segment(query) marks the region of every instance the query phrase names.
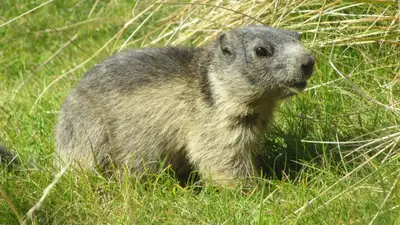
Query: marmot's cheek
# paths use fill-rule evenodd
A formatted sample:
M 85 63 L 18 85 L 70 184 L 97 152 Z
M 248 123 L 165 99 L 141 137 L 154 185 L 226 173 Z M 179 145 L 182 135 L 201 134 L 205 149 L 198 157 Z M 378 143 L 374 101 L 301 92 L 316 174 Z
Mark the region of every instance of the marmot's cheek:
M 254 86 L 258 84 L 259 83 L 259 79 L 256 79 L 258 78 L 249 74 L 245 74 L 245 77 L 249 84 L 250 84 Z
M 279 72 L 287 70 L 286 69 L 286 65 L 282 63 L 278 64 L 274 66 L 272 71 L 276 71 Z

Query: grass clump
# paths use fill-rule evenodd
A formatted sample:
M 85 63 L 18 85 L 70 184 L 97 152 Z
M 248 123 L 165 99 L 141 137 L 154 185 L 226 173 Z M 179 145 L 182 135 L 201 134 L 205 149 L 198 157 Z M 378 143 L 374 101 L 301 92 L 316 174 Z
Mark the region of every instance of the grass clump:
M 166 1 L 157 5 L 138 1 L 51 1 L 45 2 L 20 0 L 0 2 L 0 84 L 0 141 L 17 152 L 22 164 L 16 171 L 0 170 L 0 224 L 29 223 L 60 224 L 324 224 L 400 224 L 399 174 L 400 106 L 400 34 L 399 3 L 394 1 L 318 1 L 314 0 L 260 1 L 205 1 L 195 0 L 179 3 Z M 260 181 L 256 187 L 245 194 L 240 191 L 204 187 L 200 193 L 195 187 L 182 188 L 167 174 L 158 175 L 157 179 L 143 183 L 121 171 L 120 178 L 112 180 L 74 170 L 66 171 L 55 183 L 52 164 L 53 144 L 53 127 L 58 110 L 67 94 L 85 72 L 106 57 L 126 48 L 172 45 L 199 46 L 211 40 L 222 30 L 258 22 L 272 26 L 298 30 L 302 34 L 303 42 L 312 50 L 317 60 L 316 71 L 306 92 L 280 106 L 273 129 L 265 136 L 265 171 L 269 179 Z M 31 214 L 26 214 L 38 201 L 41 205 Z M 44 190 L 54 183 L 41 203 Z

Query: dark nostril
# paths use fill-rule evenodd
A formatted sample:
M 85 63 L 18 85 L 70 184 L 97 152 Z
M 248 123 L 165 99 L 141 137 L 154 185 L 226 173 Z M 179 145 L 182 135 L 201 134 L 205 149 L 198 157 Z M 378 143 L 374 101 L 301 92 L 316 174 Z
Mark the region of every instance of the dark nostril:
M 310 55 L 306 57 L 302 60 L 304 60 L 301 66 L 303 72 L 306 76 L 310 76 L 312 74 L 315 62 L 315 60 L 313 56 Z

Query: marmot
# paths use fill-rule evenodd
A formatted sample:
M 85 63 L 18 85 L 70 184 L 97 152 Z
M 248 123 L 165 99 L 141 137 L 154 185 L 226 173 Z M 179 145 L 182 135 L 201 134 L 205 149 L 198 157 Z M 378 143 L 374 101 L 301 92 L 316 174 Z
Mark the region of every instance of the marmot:
M 204 47 L 194 48 L 168 47 L 131 50 L 112 56 L 90 70 L 68 96 L 59 113 L 55 131 L 56 143 L 56 163 L 78 163 L 80 167 L 105 169 L 111 165 L 118 167 L 126 166 L 134 175 L 144 171 L 157 172 L 161 167 L 170 165 L 181 178 L 187 176 L 191 170 L 197 170 L 202 178 L 224 185 L 235 184 L 236 179 L 258 176 L 260 168 L 257 164 L 257 157 L 263 135 L 270 122 L 278 101 L 303 90 L 306 86 L 306 82 L 313 72 L 314 60 L 313 55 L 300 44 L 298 32 L 273 28 L 261 25 L 249 25 L 220 34 L 215 41 Z

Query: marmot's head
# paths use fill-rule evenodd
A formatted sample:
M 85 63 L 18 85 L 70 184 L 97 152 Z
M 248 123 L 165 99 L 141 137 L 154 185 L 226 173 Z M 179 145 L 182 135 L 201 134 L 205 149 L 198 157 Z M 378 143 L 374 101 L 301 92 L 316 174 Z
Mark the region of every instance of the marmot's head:
M 249 88 L 263 92 L 257 94 L 271 94 L 279 98 L 283 98 L 294 94 L 303 90 L 306 86 L 306 82 L 313 72 L 314 64 L 314 58 L 308 50 L 304 48 L 299 39 L 300 35 L 294 31 L 276 29 L 261 25 L 250 25 L 221 34 L 216 41 L 214 47 L 216 48 L 215 59 L 218 63 L 217 72 L 220 75 L 218 79 L 227 80 L 231 79 L 234 80 L 240 79 Z

